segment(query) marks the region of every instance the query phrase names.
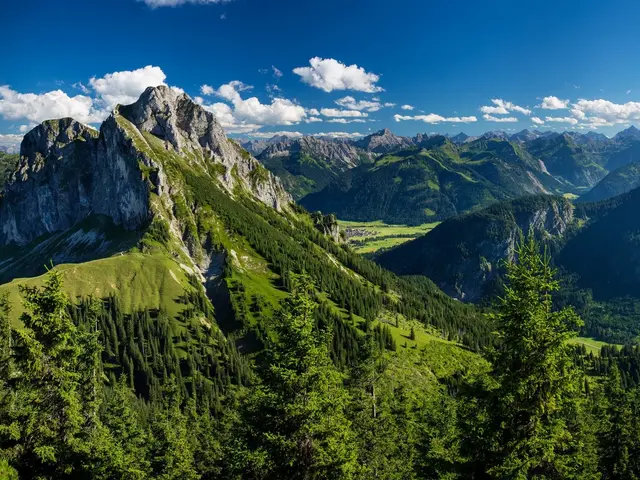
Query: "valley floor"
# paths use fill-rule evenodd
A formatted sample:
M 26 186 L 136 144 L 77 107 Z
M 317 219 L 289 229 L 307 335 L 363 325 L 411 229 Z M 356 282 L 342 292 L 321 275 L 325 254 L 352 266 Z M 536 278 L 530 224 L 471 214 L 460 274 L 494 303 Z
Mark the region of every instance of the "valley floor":
M 379 250 L 393 247 L 414 239 L 429 232 L 438 225 L 439 222 L 427 223 L 416 226 L 399 225 L 387 224 L 381 221 L 367 222 L 363 222 L 339 220 L 338 222 L 342 230 L 344 230 L 347 236 L 348 242 L 356 252 L 361 254 L 374 253 Z

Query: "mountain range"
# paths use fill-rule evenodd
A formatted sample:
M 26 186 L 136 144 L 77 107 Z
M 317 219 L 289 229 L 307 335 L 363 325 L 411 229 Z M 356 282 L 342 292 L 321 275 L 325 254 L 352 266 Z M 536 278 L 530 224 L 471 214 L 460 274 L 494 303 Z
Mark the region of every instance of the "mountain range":
M 419 134 L 414 137 L 401 137 L 385 129 L 358 140 L 307 137 L 285 138 L 277 136 L 269 140 L 243 144 L 248 148 L 261 150 L 257 157 L 271 172 L 282 178 L 286 189 L 306 208 L 335 214 L 344 219 L 364 221 L 377 220 L 398 223 L 422 223 L 451 217 L 494 202 L 537 193 L 579 196 L 585 195 L 585 200 L 602 199 L 631 190 L 640 180 L 632 164 L 640 159 L 640 130 L 630 127 L 610 139 L 599 133 L 523 131 L 513 134 L 500 131 L 488 132 L 480 136 Z

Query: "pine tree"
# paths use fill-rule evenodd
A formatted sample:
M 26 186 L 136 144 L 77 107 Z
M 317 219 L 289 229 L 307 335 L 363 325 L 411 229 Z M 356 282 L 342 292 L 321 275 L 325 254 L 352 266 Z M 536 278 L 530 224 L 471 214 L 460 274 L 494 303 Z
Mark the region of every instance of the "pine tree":
M 637 418 L 633 418 L 632 411 L 628 395 L 622 387 L 622 382 L 619 369 L 614 365 L 607 378 L 604 387 L 604 393 L 606 405 L 604 415 L 601 421 L 603 425 L 601 434 L 599 436 L 601 452 L 600 454 L 601 468 L 607 477 L 624 479 L 637 477 L 630 472 L 631 456 L 638 447 L 634 444 L 632 423 L 637 422 Z
M 596 477 L 594 438 L 586 425 L 582 394 L 582 376 L 573 363 L 571 349 L 567 342 L 583 323 L 570 307 L 557 312 L 552 309 L 552 293 L 560 289 L 548 256 L 540 254 L 531 234 L 526 240 L 522 239 L 516 249 L 516 260 L 507 264 L 507 282 L 503 296 L 498 301 L 493 319 L 496 323 L 500 339 L 499 346 L 488 355 L 493 365 L 492 374 L 499 386 L 488 394 L 485 431 L 489 433 L 484 446 L 484 467 L 493 478 L 525 478 L 538 477 L 587 479 Z
M 345 414 L 348 396 L 343 384 L 343 375 L 336 370 L 329 357 L 329 338 L 315 331 L 313 313 L 315 305 L 311 299 L 314 289 L 309 276 L 290 274 L 292 294 L 285 302 L 273 321 L 278 342 L 268 347 L 266 367 L 262 375 L 262 382 L 252 391 L 244 413 L 245 441 L 250 448 L 245 457 L 246 478 L 286 479 L 337 479 L 352 478 L 355 468 L 355 445 L 349 422 Z
M 11 340 L 12 360 L 11 377 L 3 379 L 9 383 L 10 394 L 3 398 L 0 436 L 5 453 L 14 463 L 18 471 L 43 478 L 62 477 L 80 469 L 83 450 L 82 440 L 83 428 L 87 413 L 84 409 L 80 392 L 83 380 L 77 366 L 82 353 L 80 335 L 73 323 L 68 312 L 68 300 L 62 289 L 62 278 L 60 273 L 53 271 L 48 275 L 43 287 L 21 287 L 25 311 L 20 317 L 25 328 L 12 330 Z

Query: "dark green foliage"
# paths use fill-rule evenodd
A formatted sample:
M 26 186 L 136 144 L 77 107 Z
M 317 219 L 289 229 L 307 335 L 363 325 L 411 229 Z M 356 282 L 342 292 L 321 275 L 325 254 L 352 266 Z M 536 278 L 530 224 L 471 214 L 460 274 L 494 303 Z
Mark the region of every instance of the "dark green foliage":
M 5 183 L 10 180 L 11 176 L 15 171 L 18 165 L 19 159 L 19 154 L 8 154 L 0 151 L 0 195 L 3 192 Z
M 582 395 L 582 376 L 572 361 L 572 349 L 567 343 L 581 325 L 581 320 L 572 309 L 553 311 L 551 294 L 560 288 L 547 255 L 541 256 L 533 239 L 529 237 L 516 248 L 517 263 L 510 263 L 507 268 L 507 283 L 504 295 L 497 301 L 495 317 L 501 342 L 489 355 L 493 365 L 492 376 L 496 384 L 486 389 L 486 396 L 478 402 L 477 420 L 470 419 L 472 425 L 470 438 L 476 441 L 468 452 L 473 459 L 472 468 L 485 471 L 493 478 L 597 478 L 594 439 L 588 427 L 587 413 Z

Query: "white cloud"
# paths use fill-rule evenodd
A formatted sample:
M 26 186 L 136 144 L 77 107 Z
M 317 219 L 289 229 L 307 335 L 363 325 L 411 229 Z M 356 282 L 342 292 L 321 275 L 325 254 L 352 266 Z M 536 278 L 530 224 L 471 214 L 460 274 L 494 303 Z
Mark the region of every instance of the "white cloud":
M 283 76 L 283 74 L 281 70 L 280 70 L 276 67 L 272 65 L 273 76 L 276 78 L 279 78 Z
M 532 117 L 531 120 L 534 124 L 539 125 L 543 125 L 545 123 L 544 120 L 543 120 L 538 117 Z
M 395 113 L 394 118 L 396 122 L 411 120 L 422 121 L 426 123 L 435 124 L 443 122 L 456 123 L 470 123 L 478 121 L 475 116 L 458 117 L 444 117 L 440 115 L 431 113 L 427 115 L 407 116 L 396 114 Z
M 322 137 L 343 138 L 356 138 L 363 137 L 365 134 L 354 132 L 321 132 L 317 133 L 314 133 L 310 136 L 318 137 Z
M 277 131 L 275 132 L 253 132 L 248 134 L 249 137 L 254 138 L 271 138 L 275 136 L 285 136 L 293 138 L 303 137 L 303 134 L 299 132 L 285 131 Z
M 323 119 L 318 117 L 316 117 L 312 116 L 307 118 L 303 121 L 306 123 L 310 123 L 323 122 Z
M 484 113 L 487 114 L 508 114 L 509 112 L 506 108 L 502 107 L 492 106 L 482 106 L 480 110 Z
M 77 82 L 72 84 L 72 87 L 78 89 L 83 93 L 86 94 L 90 94 L 90 89 L 81 82 Z
M 543 109 L 553 110 L 566 109 L 569 103 L 569 100 L 564 100 L 554 96 L 548 96 L 543 98 L 542 103 L 538 106 Z
M 312 115 L 316 116 L 320 115 L 320 113 L 318 109 L 312 108 L 311 109 L 307 109 L 307 113 L 310 115 Z
M 19 146 L 22 141 L 23 137 L 22 135 L 14 134 L 0 134 L 0 146 L 6 146 L 15 147 Z
M 107 112 L 95 107 L 93 98 L 83 95 L 78 95 L 71 97 L 61 90 L 56 90 L 40 94 L 26 93 L 19 93 L 6 86 L 0 86 L 0 115 L 9 120 L 26 119 L 37 124 L 48 119 L 71 117 L 81 122 L 90 123 L 100 122 L 107 116 Z
M 399 107 L 403 110 L 405 110 L 409 111 L 414 110 L 415 107 L 411 105 L 406 104 Z
M 138 0 L 143 2 L 147 5 L 152 8 L 165 7 L 174 7 L 186 4 L 197 4 L 204 5 L 208 4 L 225 3 L 231 0 Z
M 512 112 L 516 112 L 521 113 L 525 115 L 531 115 L 532 111 L 530 109 L 522 107 L 502 99 L 492 99 L 493 106 L 483 106 L 479 109 L 484 113 L 489 115 L 496 114 L 504 115 L 508 114 Z
M 330 117 L 367 117 L 369 114 L 356 110 L 342 110 L 331 108 L 323 108 L 319 111 L 322 115 Z
M 148 66 L 132 71 L 123 71 L 110 73 L 101 78 L 94 77 L 89 80 L 90 85 L 97 94 L 100 102 L 110 111 L 116 104 L 130 104 L 136 101 L 141 94 L 147 87 L 152 86 L 165 85 L 166 76 L 160 67 L 148 65 Z
M 585 120 L 585 123 L 592 123 L 592 119 L 600 123 L 605 122 L 612 124 L 616 124 L 640 121 L 640 102 L 629 102 L 622 104 L 617 104 L 603 99 L 591 100 L 580 99 L 579 101 L 572 105 L 571 113 L 575 117 L 581 120 Z M 590 118 L 588 115 L 594 115 Z
M 336 90 L 351 90 L 371 93 L 383 91 L 382 88 L 376 85 L 380 77 L 375 74 L 367 72 L 361 67 L 353 65 L 348 66 L 334 59 L 323 59 L 319 57 L 315 57 L 309 60 L 311 67 L 300 67 L 293 69 L 293 73 L 299 75 L 303 82 L 320 89 L 329 92 Z
M 31 124 L 20 125 L 18 130 L 19 130 L 20 133 L 25 133 L 31 130 L 37 126 L 37 124 L 35 123 L 29 123 Z
M 384 106 L 388 106 L 390 104 L 382 104 L 378 101 L 368 101 L 364 100 L 358 101 L 352 96 L 347 96 L 342 98 L 335 101 L 336 104 L 342 107 L 353 110 L 362 110 L 370 112 L 375 112 L 379 110 Z
M 518 122 L 518 119 L 515 117 L 495 117 L 491 115 L 484 113 L 483 118 L 487 121 L 502 123 L 509 123 Z
M 387 102 L 382 105 L 385 107 L 395 107 L 396 105 L 395 103 Z
M 547 116 L 545 119 L 546 122 L 561 123 L 567 123 L 573 125 L 574 125 L 578 124 L 578 120 L 576 118 L 570 117 L 553 117 Z
M 307 113 L 305 108 L 285 98 L 273 98 L 270 103 L 264 104 L 256 97 L 243 99 L 240 92 L 253 88 L 239 81 L 232 81 L 215 89 L 211 87 L 205 89 L 201 88 L 202 92 L 210 92 L 230 102 L 232 106 L 225 103 L 215 103 L 202 106 L 207 110 L 213 113 L 228 133 L 244 133 L 256 130 L 264 125 L 291 125 L 296 124 L 306 119 Z
M 326 121 L 329 123 L 338 123 L 342 124 L 355 123 L 366 123 L 366 120 L 360 119 L 352 119 L 348 120 L 344 118 L 334 118 Z
M 208 85 L 205 84 L 200 87 L 200 92 L 204 95 L 213 95 L 215 91 L 216 90 L 212 87 Z

